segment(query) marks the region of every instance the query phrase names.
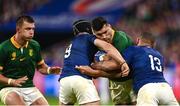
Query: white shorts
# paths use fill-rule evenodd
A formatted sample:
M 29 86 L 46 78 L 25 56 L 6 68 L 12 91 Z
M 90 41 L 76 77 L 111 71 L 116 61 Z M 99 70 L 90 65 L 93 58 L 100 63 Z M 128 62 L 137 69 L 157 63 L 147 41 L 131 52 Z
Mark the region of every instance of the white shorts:
M 16 92 L 18 95 L 22 96 L 26 104 L 26 105 L 30 105 L 31 104 L 35 101 L 40 98 L 44 98 L 45 99 L 44 97 L 39 90 L 35 87 L 22 88 L 12 87 L 7 87 L 0 90 L 0 98 L 3 103 L 6 104 L 5 101 L 8 94 L 12 92 Z
M 71 76 L 63 78 L 60 80 L 60 84 L 59 97 L 59 101 L 64 104 L 76 104 L 74 103 L 78 102 L 78 104 L 83 104 L 93 102 L 101 100 L 100 99 L 97 92 L 96 88 L 92 80 L 87 79 L 83 77 L 76 75 L 72 76 Z
M 179 106 L 177 101 L 173 93 L 172 88 L 168 85 L 170 84 L 164 83 L 148 83 L 150 84 L 146 84 L 142 87 L 140 89 L 138 93 L 137 100 L 137 106 L 150 106 L 148 105 L 154 106 L 158 106 L 158 104 L 161 105 L 166 105 Z

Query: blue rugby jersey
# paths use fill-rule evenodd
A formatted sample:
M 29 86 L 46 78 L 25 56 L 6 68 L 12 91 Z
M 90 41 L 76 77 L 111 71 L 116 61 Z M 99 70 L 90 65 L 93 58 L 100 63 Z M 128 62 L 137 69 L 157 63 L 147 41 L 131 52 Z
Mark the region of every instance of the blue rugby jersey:
M 166 82 L 163 76 L 163 64 L 164 64 L 162 55 L 156 50 L 155 49 L 144 46 L 130 46 L 123 52 L 123 56 L 127 62 L 132 72 L 133 86 L 134 91 L 137 93 L 138 93 L 139 89 L 144 85 L 148 83 L 155 83 L 162 82 Z
M 66 50 L 65 52 L 64 59 L 64 64 L 61 75 L 60 76 L 59 81 L 62 78 L 69 76 L 75 75 L 79 75 L 83 77 L 88 79 L 92 79 L 93 78 L 87 75 L 83 74 L 82 74 L 76 69 L 75 68 L 76 65 L 89 65 L 93 62 L 94 58 L 94 54 L 98 51 L 98 49 L 94 44 L 94 40 L 97 38 L 93 35 L 87 34 L 82 34 L 78 36 L 73 39 L 72 42 Z

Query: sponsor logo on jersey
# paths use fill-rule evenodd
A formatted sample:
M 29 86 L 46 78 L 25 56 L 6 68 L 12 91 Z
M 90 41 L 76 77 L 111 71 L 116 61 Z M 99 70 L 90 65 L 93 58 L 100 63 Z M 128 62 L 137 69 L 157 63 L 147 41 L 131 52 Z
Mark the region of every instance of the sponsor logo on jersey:
M 13 52 L 11 55 L 12 59 L 11 57 L 11 60 L 15 60 L 16 58 L 16 52 Z
M 33 49 L 29 49 L 29 56 L 33 56 Z
M 23 57 L 25 58 L 21 58 L 20 61 L 23 61 L 27 58 Z

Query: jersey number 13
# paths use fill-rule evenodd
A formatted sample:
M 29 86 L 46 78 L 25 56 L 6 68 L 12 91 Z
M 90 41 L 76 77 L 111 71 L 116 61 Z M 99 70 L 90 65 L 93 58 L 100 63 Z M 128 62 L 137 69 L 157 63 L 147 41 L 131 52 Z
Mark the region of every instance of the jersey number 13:
M 162 68 L 160 59 L 154 56 L 150 55 L 149 55 L 151 66 L 152 71 L 153 70 L 158 70 L 156 71 L 162 72 Z

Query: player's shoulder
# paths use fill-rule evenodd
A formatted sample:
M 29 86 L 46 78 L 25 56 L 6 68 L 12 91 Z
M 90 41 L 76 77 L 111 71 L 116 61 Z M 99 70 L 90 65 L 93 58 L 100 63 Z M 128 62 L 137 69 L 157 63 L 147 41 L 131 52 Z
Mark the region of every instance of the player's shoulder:
M 8 39 L 2 42 L 0 43 L 3 45 L 4 45 L 11 42 L 10 39 Z
M 114 38 L 114 40 L 118 40 L 119 42 L 119 39 L 123 41 L 128 41 L 126 42 L 132 43 L 131 46 L 133 43 L 132 38 L 127 34 L 125 33 L 127 32 L 119 31 L 115 31 Z
M 141 52 L 141 50 L 139 46 L 131 45 L 133 46 L 129 46 L 122 52 L 127 53 L 127 52 L 134 53 Z
M 114 31 L 120 34 L 126 34 L 126 32 L 119 30 L 118 31 Z
M 135 50 L 139 49 L 139 47 L 135 45 L 130 45 L 132 46 L 128 46 L 127 49 L 131 50 Z
M 6 45 L 7 47 L 10 43 L 10 40 L 9 39 L 4 41 L 0 44 L 0 48 L 4 48 L 5 47 L 6 49 Z
M 92 38 L 96 38 L 96 36 L 92 34 L 86 34 L 86 37 Z
M 123 31 L 115 31 L 115 34 L 122 37 L 126 37 L 127 35 L 127 33 Z
M 89 41 L 93 42 L 96 38 L 96 36 L 92 34 L 85 34 L 84 38 L 85 36 L 85 40 L 86 39 Z
M 75 39 L 90 38 L 97 37 L 95 35 L 91 34 L 80 34 L 80 35 L 75 37 Z
M 28 42 L 32 45 L 36 45 L 39 46 L 40 45 L 36 40 L 32 39 Z
M 34 48 L 40 48 L 40 44 L 35 40 L 31 39 L 29 42 L 29 45 Z
M 164 57 L 162 55 L 157 49 L 153 48 L 151 49 L 154 50 L 155 53 L 161 57 Z

